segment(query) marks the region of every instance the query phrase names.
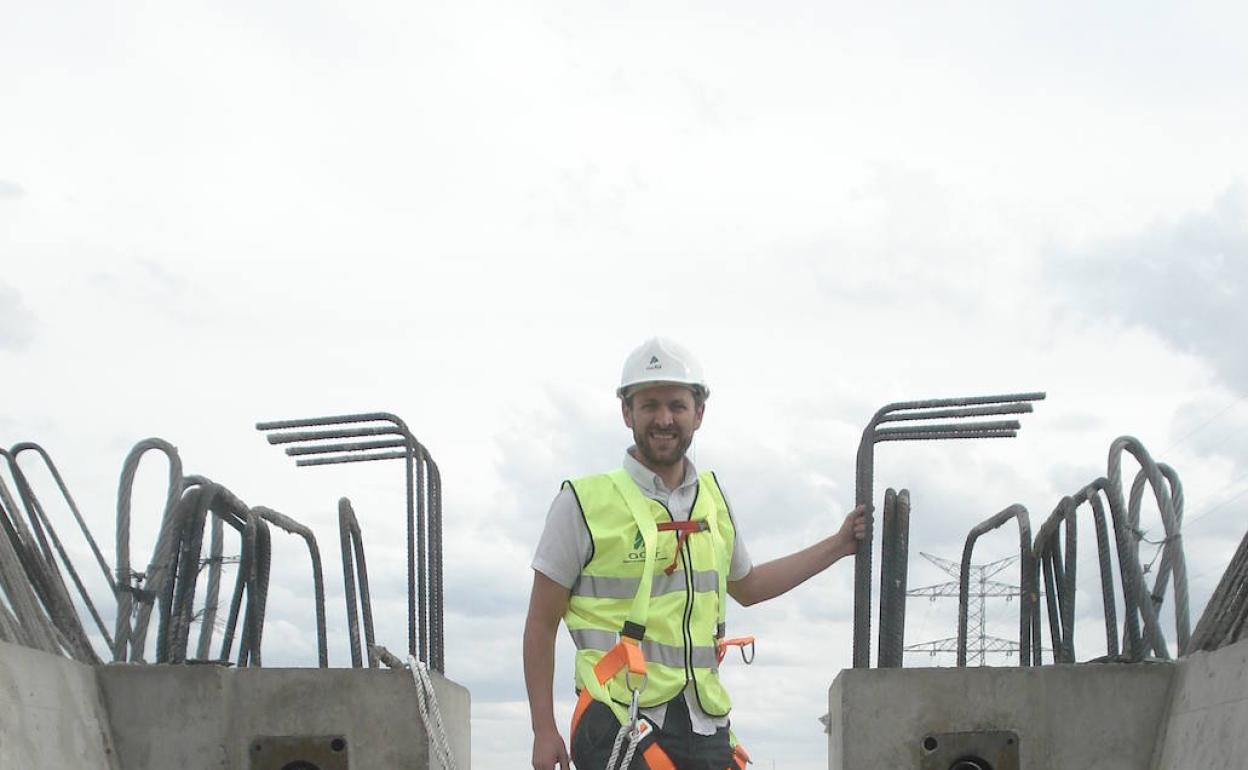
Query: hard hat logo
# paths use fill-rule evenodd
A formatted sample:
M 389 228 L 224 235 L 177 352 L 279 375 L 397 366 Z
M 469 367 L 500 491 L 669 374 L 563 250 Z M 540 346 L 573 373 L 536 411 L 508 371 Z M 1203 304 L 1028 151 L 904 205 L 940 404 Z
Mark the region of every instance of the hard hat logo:
M 703 400 L 710 394 L 700 363 L 686 348 L 667 338 L 655 337 L 648 340 L 630 354 L 625 361 L 617 394 L 620 398 L 627 398 L 640 387 L 653 384 L 674 384 L 688 387 Z

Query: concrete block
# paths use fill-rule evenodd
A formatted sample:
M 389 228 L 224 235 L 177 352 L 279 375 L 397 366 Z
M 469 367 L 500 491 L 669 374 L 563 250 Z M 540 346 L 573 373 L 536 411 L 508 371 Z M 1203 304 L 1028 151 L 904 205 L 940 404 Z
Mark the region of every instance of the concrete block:
M 430 766 L 428 741 L 418 711 L 415 684 L 407 671 L 384 669 L 227 669 L 209 666 L 110 665 L 99 669 L 99 679 L 112 723 L 116 749 L 126 770 L 249 770 L 251 745 L 256 736 L 339 735 L 346 738 L 350 767 L 372 770 L 427 770 Z M 469 768 L 469 698 L 467 690 L 435 674 L 435 690 L 458 766 Z
M 1158 743 L 1153 770 L 1187 770 L 1194 767 L 1203 770 L 1242 770 L 1248 763 L 1248 641 L 1242 641 L 1211 653 L 1200 652 L 1183 659 L 1177 669 L 1164 730 Z
M 12 644 L 0 642 L 0 767 L 28 770 L 61 770 L 68 768 L 87 770 L 120 770 L 109 732 L 107 717 L 99 696 L 94 669 L 62 657 Z
M 829 692 L 829 769 L 834 770 L 864 770 L 920 767 L 922 739 L 928 734 L 1010 729 L 1018 734 L 1021 770 L 1148 770 L 1165 710 L 1174 664 L 1086 665 L 1027 668 L 852 669 L 841 672 Z

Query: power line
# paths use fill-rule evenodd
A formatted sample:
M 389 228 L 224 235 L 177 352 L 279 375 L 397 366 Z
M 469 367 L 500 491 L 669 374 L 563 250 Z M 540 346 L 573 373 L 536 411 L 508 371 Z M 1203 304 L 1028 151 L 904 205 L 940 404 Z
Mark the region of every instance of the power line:
M 1229 404 L 1202 422 L 1178 439 L 1172 442 L 1160 454 L 1164 455 L 1168 454 L 1170 450 L 1186 441 L 1194 435 L 1210 425 L 1215 420 L 1236 406 L 1248 397 L 1248 392 L 1233 401 Z

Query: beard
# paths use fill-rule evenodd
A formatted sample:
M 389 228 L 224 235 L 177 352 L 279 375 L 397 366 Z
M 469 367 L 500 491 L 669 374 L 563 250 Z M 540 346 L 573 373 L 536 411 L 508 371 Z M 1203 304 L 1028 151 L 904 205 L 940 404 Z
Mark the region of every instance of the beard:
M 678 430 L 668 432 L 662 431 L 654 431 L 644 432 L 634 429 L 634 442 L 638 452 L 647 465 L 654 467 L 670 467 L 682 463 L 686 453 L 692 442 L 692 434 L 686 435 Z

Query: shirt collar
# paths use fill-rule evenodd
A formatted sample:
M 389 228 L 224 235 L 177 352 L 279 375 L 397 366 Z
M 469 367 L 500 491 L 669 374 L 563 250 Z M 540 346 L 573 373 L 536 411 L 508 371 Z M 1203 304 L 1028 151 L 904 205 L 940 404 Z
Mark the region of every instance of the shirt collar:
M 652 494 L 669 494 L 676 490 L 668 490 L 660 476 L 641 463 L 631 452 L 636 448 L 631 446 L 624 456 L 623 467 L 643 491 Z M 685 475 L 677 489 L 682 489 L 697 483 L 698 474 L 693 462 L 685 457 Z

